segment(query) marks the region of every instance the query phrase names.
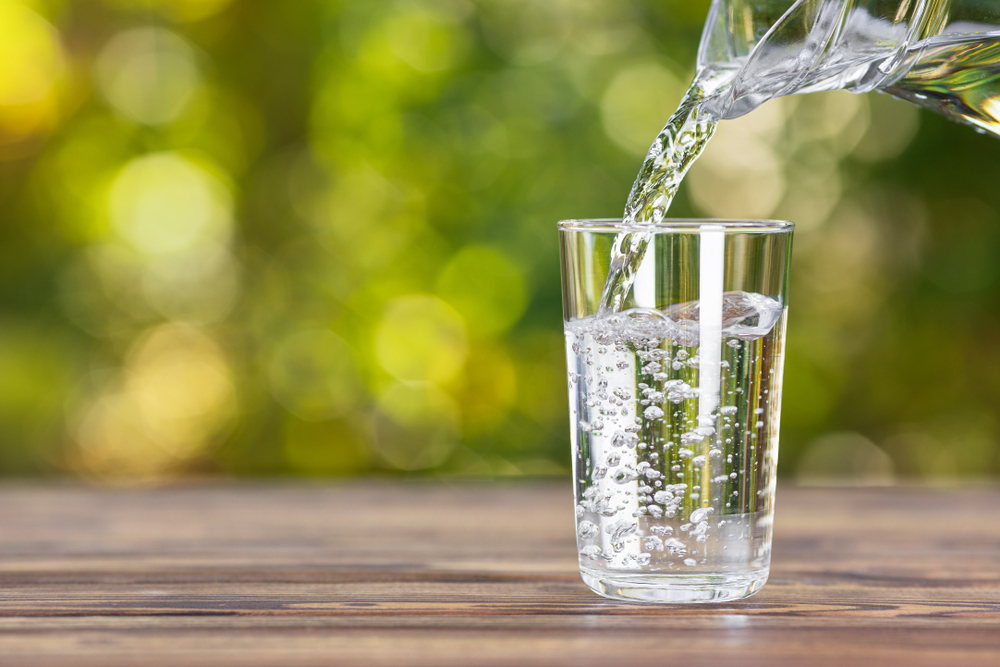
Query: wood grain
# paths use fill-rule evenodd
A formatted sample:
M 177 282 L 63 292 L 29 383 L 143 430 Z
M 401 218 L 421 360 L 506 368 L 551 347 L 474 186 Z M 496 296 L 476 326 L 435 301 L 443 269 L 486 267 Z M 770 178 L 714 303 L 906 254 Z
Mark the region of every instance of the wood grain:
M 372 483 L 325 486 L 232 485 L 121 491 L 49 486 L 0 486 L 0 665 L 367 665 L 769 665 L 1000 665 L 1000 489 L 779 489 L 771 580 L 760 594 L 744 602 L 712 606 L 649 606 L 606 601 L 587 590 L 577 575 L 569 485 L 407 484 Z

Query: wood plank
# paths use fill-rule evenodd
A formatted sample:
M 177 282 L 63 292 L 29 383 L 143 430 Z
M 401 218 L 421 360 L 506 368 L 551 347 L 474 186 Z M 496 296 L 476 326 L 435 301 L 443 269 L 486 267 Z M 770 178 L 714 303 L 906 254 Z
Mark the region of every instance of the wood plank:
M 73 487 L 0 486 L 0 665 L 115 665 L 524 664 L 712 664 L 731 659 L 747 665 L 831 664 L 1000 665 L 1000 492 L 996 489 L 779 489 L 771 580 L 759 595 L 740 603 L 705 606 L 655 606 L 615 603 L 589 593 L 578 577 L 573 538 L 572 503 L 565 485 L 391 484 L 383 482 L 332 486 L 223 485 L 112 492 Z

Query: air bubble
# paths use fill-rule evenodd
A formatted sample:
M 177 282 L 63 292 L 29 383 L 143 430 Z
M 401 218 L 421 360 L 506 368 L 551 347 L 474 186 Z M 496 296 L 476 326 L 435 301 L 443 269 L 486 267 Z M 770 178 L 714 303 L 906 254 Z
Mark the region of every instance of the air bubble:
M 689 520 L 694 523 L 700 523 L 706 520 L 708 516 L 714 513 L 714 507 L 706 507 L 694 510 L 691 514 Z

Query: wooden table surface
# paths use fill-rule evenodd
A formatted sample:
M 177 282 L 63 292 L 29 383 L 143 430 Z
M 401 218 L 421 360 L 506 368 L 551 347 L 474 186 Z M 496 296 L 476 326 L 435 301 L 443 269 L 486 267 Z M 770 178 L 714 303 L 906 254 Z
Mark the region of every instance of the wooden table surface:
M 198 486 L 137 491 L 106 491 L 72 487 L 9 485 L 0 488 L 0 666 L 19 665 L 231 665 L 235 666 L 362 665 L 768 665 L 1000 665 L 1000 489 L 778 489 L 772 576 L 762 592 L 744 602 L 696 606 L 660 606 L 614 603 L 589 592 L 578 578 L 569 484 L 400 484 L 373 482 L 323 486 L 281 485 Z

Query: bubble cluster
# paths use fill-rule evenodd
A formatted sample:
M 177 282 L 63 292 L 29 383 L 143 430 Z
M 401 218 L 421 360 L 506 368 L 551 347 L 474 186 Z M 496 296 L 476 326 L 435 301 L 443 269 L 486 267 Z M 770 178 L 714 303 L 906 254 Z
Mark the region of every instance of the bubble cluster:
M 748 515 L 766 471 L 767 445 L 756 446 L 768 432 L 768 420 L 776 411 L 766 409 L 780 376 L 773 373 L 773 354 L 782 308 L 778 301 L 749 293 L 727 293 L 721 362 L 716 372 L 721 386 L 705 395 L 718 397 L 707 415 L 700 404 L 704 390 L 699 383 L 710 355 L 701 355 L 696 303 L 661 310 L 639 309 L 567 323 L 567 346 L 577 478 L 577 535 L 581 557 L 595 567 L 615 570 L 696 568 L 747 552 L 740 544 L 754 535 L 746 519 L 733 519 Z

